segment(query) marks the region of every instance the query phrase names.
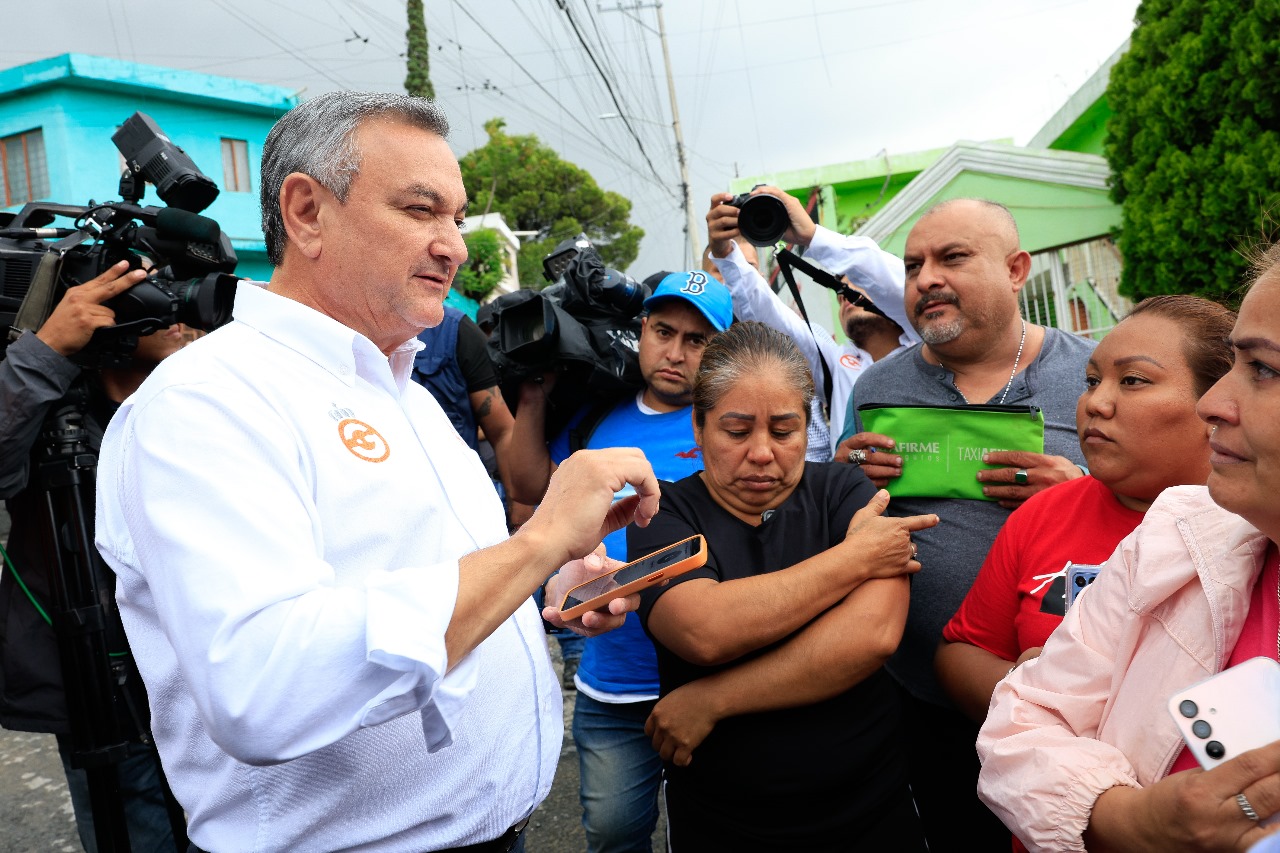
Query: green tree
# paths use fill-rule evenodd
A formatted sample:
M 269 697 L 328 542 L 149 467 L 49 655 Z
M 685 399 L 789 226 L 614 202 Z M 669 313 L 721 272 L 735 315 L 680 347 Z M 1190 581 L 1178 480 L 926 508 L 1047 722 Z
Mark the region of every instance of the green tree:
M 468 249 L 468 261 L 457 270 L 453 286 L 469 297 L 479 302 L 489 295 L 500 282 L 504 272 L 502 264 L 503 257 L 500 237 L 493 229 L 481 229 L 465 235 L 464 240 Z
M 584 232 L 596 247 L 607 266 L 624 270 L 636 257 L 644 230 L 629 223 L 631 202 L 618 193 L 601 189 L 588 172 L 566 161 L 534 135 L 509 135 L 504 132 L 505 121 L 496 117 L 485 124 L 488 142 L 463 156 L 460 161 L 463 178 L 470 195 L 472 212 L 500 212 L 513 230 L 536 232 L 536 237 L 523 243 L 519 256 L 519 278 L 522 287 L 541 288 L 547 284 L 542 275 L 542 260 L 560 241 Z
M 1121 289 L 1134 299 L 1161 293 L 1193 293 L 1229 302 L 1238 289 L 1245 266 L 1238 247 L 1262 237 L 1272 217 L 1280 187 L 1280 6 L 1275 2 L 1240 3 L 1236 0 L 1144 0 L 1138 10 L 1130 49 L 1112 70 L 1107 96 L 1114 115 L 1109 122 L 1106 155 L 1112 170 L 1112 198 L 1123 205 L 1122 229 L 1118 237 L 1125 261 Z
M 429 47 L 424 12 L 423 0 L 408 0 L 407 5 L 408 28 L 406 33 L 407 41 L 406 63 L 407 67 L 407 74 L 404 85 L 407 94 L 434 99 L 435 95 L 429 74 Z

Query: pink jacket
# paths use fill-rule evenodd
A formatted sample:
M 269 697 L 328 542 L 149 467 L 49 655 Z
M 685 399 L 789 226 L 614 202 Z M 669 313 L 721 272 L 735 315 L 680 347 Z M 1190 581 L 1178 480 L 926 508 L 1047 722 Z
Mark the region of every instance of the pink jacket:
M 1221 670 L 1240 634 L 1269 541 L 1242 518 L 1215 506 L 1204 487 L 1184 486 L 1166 490 L 1149 509 L 1142 524 L 1120 544 L 1095 581 L 1076 601 L 1037 659 L 1022 665 L 997 686 L 976 744 L 982 764 L 978 795 L 1032 851 L 1084 851 L 1082 836 L 1098 795 L 1116 785 L 1143 787 L 1164 778 L 1184 744 L 1166 707 L 1170 695 Z

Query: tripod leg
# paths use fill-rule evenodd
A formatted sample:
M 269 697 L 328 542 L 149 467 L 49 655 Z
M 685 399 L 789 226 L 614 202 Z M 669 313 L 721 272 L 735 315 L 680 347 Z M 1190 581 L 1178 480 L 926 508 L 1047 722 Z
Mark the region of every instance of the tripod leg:
M 93 816 L 94 834 L 98 851 L 121 851 L 127 853 L 131 850 L 121 799 L 115 765 L 108 765 L 86 768 Z

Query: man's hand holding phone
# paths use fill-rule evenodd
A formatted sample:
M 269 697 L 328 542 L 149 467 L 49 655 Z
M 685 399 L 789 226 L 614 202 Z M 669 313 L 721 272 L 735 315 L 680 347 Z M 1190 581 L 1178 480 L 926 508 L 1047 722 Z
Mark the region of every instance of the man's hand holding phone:
M 598 546 L 596 551 L 579 560 L 572 561 L 564 566 L 546 583 L 546 605 L 541 614 L 545 620 L 558 628 L 565 628 L 583 636 L 596 636 L 621 626 L 625 620 L 626 614 L 637 609 L 640 601 L 639 593 L 613 599 L 608 602 L 607 610 L 590 610 L 575 618 L 566 620 L 561 616 L 560 605 L 568 591 L 599 576 L 616 570 L 625 564 L 606 557 L 603 546 Z

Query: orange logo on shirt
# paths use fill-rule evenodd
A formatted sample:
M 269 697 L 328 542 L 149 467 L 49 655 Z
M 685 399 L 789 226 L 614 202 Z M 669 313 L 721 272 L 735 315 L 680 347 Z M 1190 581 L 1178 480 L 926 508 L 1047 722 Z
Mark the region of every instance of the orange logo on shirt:
M 843 354 L 840 359 L 840 363 L 845 367 L 849 369 L 860 369 L 860 360 L 852 354 Z
M 386 460 L 390 453 L 388 443 L 374 428 L 359 420 L 348 418 L 338 423 L 338 431 L 345 446 L 352 454 L 363 460 L 377 463 Z

